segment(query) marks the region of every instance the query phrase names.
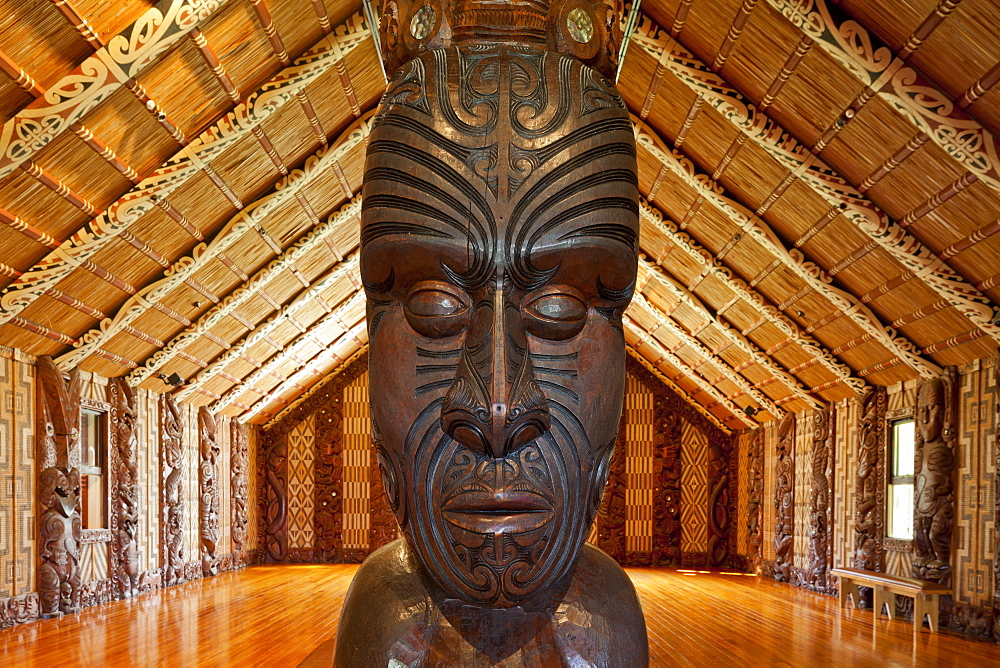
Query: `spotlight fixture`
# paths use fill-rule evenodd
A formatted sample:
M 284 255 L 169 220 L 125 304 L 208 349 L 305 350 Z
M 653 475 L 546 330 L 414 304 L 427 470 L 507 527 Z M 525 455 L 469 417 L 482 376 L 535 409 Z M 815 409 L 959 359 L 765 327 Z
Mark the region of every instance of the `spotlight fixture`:
M 184 384 L 184 379 L 179 376 L 175 371 L 168 376 L 166 374 L 160 373 L 158 374 L 158 378 L 166 384 L 171 386 L 178 387 Z
M 751 406 L 747 406 L 744 410 L 744 412 L 748 417 L 752 417 L 757 413 L 757 409 L 755 407 Z

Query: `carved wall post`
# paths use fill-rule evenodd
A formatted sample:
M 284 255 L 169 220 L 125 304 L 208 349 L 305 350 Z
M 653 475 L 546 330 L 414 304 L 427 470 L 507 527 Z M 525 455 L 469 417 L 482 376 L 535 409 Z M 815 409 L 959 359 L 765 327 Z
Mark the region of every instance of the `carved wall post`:
M 74 369 L 68 385 L 50 357 L 44 356 L 38 359 L 36 367 L 36 457 L 38 476 L 37 484 L 39 505 L 38 528 L 39 566 L 37 580 L 41 616 L 49 617 L 78 611 L 80 606 L 79 544 L 82 528 L 79 505 L 81 483 L 79 470 L 80 456 L 79 434 L 80 414 L 79 371 Z
M 159 427 L 160 449 L 160 481 L 161 565 L 163 569 L 163 581 L 168 586 L 184 581 L 184 551 L 183 547 L 184 501 L 182 486 L 183 447 L 179 408 L 173 398 L 167 394 L 162 394 L 160 400 L 160 422 Z
M 653 551 L 652 566 L 657 567 L 678 567 L 681 563 L 681 524 L 680 520 L 681 480 L 680 451 L 681 425 L 678 413 L 671 410 L 664 392 L 654 398 L 654 479 L 656 485 L 653 492 Z
M 206 406 L 201 406 L 198 411 L 199 435 L 199 536 L 201 556 L 202 574 L 207 577 L 218 573 L 217 545 L 221 534 L 219 515 L 219 493 L 217 463 L 220 449 L 217 438 L 217 425 L 214 417 Z
M 328 398 L 317 411 L 315 422 L 316 433 L 315 442 L 316 448 L 314 480 L 315 504 L 314 524 L 315 528 L 315 540 L 314 547 L 317 562 L 343 562 L 343 474 L 344 470 L 343 453 L 343 425 L 342 402 L 332 400 L 343 392 L 338 381 L 334 381 L 335 388 L 331 389 Z
M 832 565 L 832 543 L 831 520 L 833 516 L 833 507 L 834 426 L 835 408 L 831 405 L 823 409 L 818 409 L 813 412 L 813 437 L 810 506 L 810 565 L 807 575 L 807 584 L 812 590 L 824 593 L 831 591 L 828 572 Z
M 598 547 L 618 562 L 623 564 L 626 556 L 626 534 L 625 530 L 626 510 L 625 477 L 626 469 L 625 416 L 623 411 L 616 439 L 616 444 L 609 460 L 607 480 L 597 517 L 598 535 Z
M 1000 353 L 994 359 L 993 365 L 994 387 L 996 394 L 994 398 L 994 454 L 995 460 L 994 495 L 994 559 L 993 563 L 994 583 L 992 636 L 994 641 L 1000 642 Z
M 794 525 L 794 461 L 795 419 L 794 415 L 789 415 L 778 424 L 775 496 L 775 526 L 774 535 L 775 555 L 774 576 L 777 581 L 789 582 L 791 578 L 792 552 Z
M 134 389 L 121 378 L 115 378 L 109 383 L 111 449 L 109 458 L 110 469 L 111 503 L 109 515 L 110 529 L 112 533 L 111 552 L 111 577 L 114 588 L 120 598 L 129 598 L 139 593 L 138 513 L 138 435 L 136 429 L 137 416 Z
M 730 467 L 730 453 L 724 442 L 712 440 L 708 448 L 708 475 L 709 489 L 708 514 L 708 565 L 715 567 L 726 565 L 729 555 L 730 501 L 729 489 Z
M 232 419 L 230 423 L 230 465 L 231 487 L 230 531 L 233 544 L 233 552 L 237 563 L 242 564 L 246 562 L 245 551 L 249 548 L 246 543 L 248 522 L 248 474 L 249 460 L 247 426 Z
M 265 455 L 265 491 L 266 506 L 264 515 L 265 527 L 265 550 L 267 557 L 274 561 L 283 561 L 287 554 L 287 512 L 288 508 L 287 497 L 287 439 L 284 435 L 269 442 Z
M 855 489 L 856 499 L 855 524 L 855 546 L 854 567 L 868 570 L 881 571 L 883 567 L 883 552 L 882 547 L 885 519 L 885 457 L 887 393 L 885 387 L 876 387 L 869 390 L 861 401 L 861 421 L 859 427 L 858 464 Z M 870 590 L 866 590 L 862 605 L 870 606 Z
M 747 514 L 748 544 L 748 555 L 753 572 L 760 573 L 763 557 L 762 551 L 763 541 L 761 526 L 762 521 L 763 481 L 763 454 L 765 433 L 763 428 L 759 428 L 753 431 L 748 450 L 748 491 Z

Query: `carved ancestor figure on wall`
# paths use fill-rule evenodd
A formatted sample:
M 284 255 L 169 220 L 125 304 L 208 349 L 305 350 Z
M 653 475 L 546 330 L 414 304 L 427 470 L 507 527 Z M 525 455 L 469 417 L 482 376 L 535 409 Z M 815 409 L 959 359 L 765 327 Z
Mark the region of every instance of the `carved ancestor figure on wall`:
M 774 575 L 776 581 L 791 582 L 794 512 L 794 461 L 793 457 L 795 436 L 795 416 L 790 414 L 780 422 L 777 429 L 776 460 L 774 546 L 775 550 Z
M 161 530 L 161 564 L 163 568 L 163 578 L 166 585 L 171 586 L 184 580 L 184 556 L 183 541 L 184 519 L 184 496 L 182 486 L 183 447 L 179 408 L 173 398 L 167 394 L 162 394 L 160 401 L 160 424 L 161 494 L 160 512 Z
M 248 478 L 249 456 L 247 430 L 245 425 L 233 419 L 230 423 L 230 450 L 231 504 L 230 531 L 234 554 L 241 555 L 247 547 L 248 515 Z
M 954 492 L 953 479 L 955 462 L 956 428 L 956 377 L 953 367 L 945 376 L 924 381 L 918 389 L 915 415 L 916 429 L 915 457 L 914 550 L 913 573 L 917 578 L 951 584 L 951 542 L 954 520 Z
M 214 417 L 207 407 L 201 406 L 198 411 L 199 435 L 199 536 L 203 577 L 208 577 L 218 573 L 217 547 L 221 532 L 219 517 L 219 495 L 217 461 L 220 451 L 217 435 L 217 425 Z
M 38 472 L 37 489 L 39 506 L 38 527 L 38 546 L 39 564 L 37 582 L 41 616 L 51 616 L 78 611 L 80 607 L 81 585 L 78 563 L 82 526 L 79 508 L 81 481 L 79 469 L 80 457 L 80 370 L 74 370 L 68 383 L 50 357 L 42 356 L 36 362 L 36 464 Z
M 109 397 L 111 401 L 111 429 L 113 433 L 110 462 L 111 476 L 111 507 L 110 518 L 112 533 L 112 578 L 118 595 L 123 598 L 129 598 L 138 594 L 140 573 L 139 564 L 138 535 L 139 512 L 138 505 L 138 436 L 136 428 L 136 411 L 134 389 L 122 379 L 113 379 L 109 385 Z
M 598 508 L 621 416 L 625 379 L 625 351 L 621 317 L 632 296 L 636 275 L 638 217 L 635 143 L 627 111 L 613 84 L 621 4 L 523 1 L 505 2 L 387 0 L 383 6 L 383 43 L 392 76 L 369 140 L 364 184 L 361 269 L 368 300 L 371 415 L 379 427 L 379 462 L 387 497 L 404 537 L 373 553 L 359 570 L 344 605 L 336 646 L 336 665 L 646 665 L 648 653 L 644 621 L 634 588 L 622 569 L 604 553 L 584 543 Z

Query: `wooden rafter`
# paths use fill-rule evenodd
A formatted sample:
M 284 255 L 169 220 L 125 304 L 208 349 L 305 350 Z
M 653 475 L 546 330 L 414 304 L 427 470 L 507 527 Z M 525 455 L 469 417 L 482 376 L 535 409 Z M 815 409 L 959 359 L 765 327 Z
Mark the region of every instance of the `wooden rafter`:
M 719 312 L 713 314 L 698 298 L 668 276 L 660 266 L 640 259 L 640 273 L 653 280 L 674 294 L 677 299 L 692 309 L 704 320 L 698 331 L 712 324 L 729 341 L 727 345 L 733 345 L 749 357 L 752 364 L 758 364 L 775 378 L 797 398 L 802 400 L 814 408 L 821 408 L 825 403 L 818 399 L 793 376 L 784 369 L 764 351 L 730 325 L 719 318 L 723 315 Z M 690 336 L 697 336 L 697 332 L 691 331 Z M 743 369 L 732 368 L 737 373 Z M 717 356 L 720 351 L 713 351 Z
M 804 284 L 829 301 L 834 312 L 847 317 L 863 330 L 869 332 L 892 355 L 897 356 L 922 376 L 933 377 L 940 374 L 940 367 L 919 355 L 917 347 L 905 337 L 887 329 L 874 313 L 853 295 L 832 285 L 832 278 L 797 249 L 788 249 L 764 221 L 741 204 L 722 194 L 724 190 L 707 175 L 698 173 L 692 163 L 683 156 L 662 148 L 662 140 L 640 120 L 634 118 L 638 144 L 665 166 L 739 228 L 739 236 L 748 235 L 795 274 Z
M 4 53 L 0 50 L 0 70 L 9 76 L 14 82 L 17 85 L 34 98 L 38 98 L 44 95 L 44 89 L 26 72 Z
M 206 38 L 200 29 L 196 28 L 189 33 L 189 36 L 196 46 L 218 82 L 233 104 L 239 104 L 241 97 L 239 91 L 225 70 L 221 62 L 208 43 Z
M 941 257 L 905 230 L 912 223 L 949 199 L 979 178 L 975 173 L 968 173 L 896 222 L 876 205 L 844 181 L 836 172 L 799 143 L 782 127 L 757 108 L 674 40 L 655 34 L 655 26 L 649 24 L 646 35 L 634 37 L 638 43 L 662 60 L 666 54 L 666 70 L 697 94 L 697 99 L 705 99 L 734 127 L 774 158 L 788 171 L 787 176 L 755 212 L 760 217 L 796 179 L 804 183 L 833 208 L 808 234 L 809 238 L 838 215 L 842 215 L 871 240 L 867 250 L 882 249 L 900 265 L 908 279 L 918 280 L 946 300 L 975 326 L 1000 342 L 1000 326 L 993 323 L 1000 314 L 1000 308 Z M 844 266 L 856 259 L 849 256 L 842 262 Z M 801 237 L 796 243 L 797 248 L 804 242 Z
M 211 408 L 215 413 L 224 409 L 245 391 L 247 385 L 254 385 L 266 376 L 270 375 L 282 381 L 282 376 L 276 374 L 276 369 L 290 360 L 308 346 L 316 346 L 314 338 L 305 334 L 300 334 L 285 345 L 283 349 L 261 363 L 261 366 L 242 379 L 241 383 L 236 385 L 226 392 Z M 367 341 L 367 330 L 365 321 L 364 292 L 357 291 L 330 314 L 323 317 L 310 328 L 313 332 L 321 332 L 335 327 L 357 339 L 359 347 Z M 344 316 L 352 312 L 354 316 L 345 321 Z
M 290 62 L 285 46 L 274 24 L 269 11 L 262 0 L 250 0 L 251 5 L 256 14 L 267 37 L 272 47 L 273 52 L 275 56 L 283 66 L 288 66 Z
M 284 399 L 280 395 L 287 391 L 289 386 L 302 388 L 306 391 L 310 388 L 299 384 L 297 380 L 304 380 L 303 376 L 307 374 L 312 376 L 313 386 L 327 370 L 323 367 L 336 366 L 367 346 L 367 324 L 362 321 L 343 334 L 330 345 L 319 349 L 303 366 L 290 377 L 278 385 L 238 417 L 242 421 L 246 421 L 261 413 L 271 416 L 263 410 L 276 403 L 282 404 L 282 412 L 296 402 Z
M 359 269 L 358 257 L 356 254 L 329 271 L 300 293 L 286 307 L 281 307 L 277 315 L 265 321 L 241 339 L 230 344 L 228 349 L 217 357 L 207 366 L 189 381 L 189 387 L 177 394 L 182 399 L 190 389 L 202 385 L 217 375 L 221 375 L 227 366 L 247 353 L 252 346 L 261 341 L 265 341 L 277 349 L 282 349 L 269 335 L 286 322 L 298 323 L 294 318 L 294 314 L 322 297 L 322 292 L 347 277 L 351 273 L 358 273 Z M 306 328 L 300 324 L 296 327 L 305 337 L 310 337 L 312 326 Z M 192 341 L 196 339 L 183 333 L 179 336 L 181 341 Z M 173 349 L 177 348 L 178 336 L 170 342 Z M 326 313 L 331 314 L 336 310 L 331 307 Z M 221 316 L 221 312 L 213 314 L 216 319 Z M 161 358 L 168 359 L 165 354 Z M 138 378 L 139 374 L 133 373 Z
M 682 346 L 695 353 L 702 360 L 694 371 L 698 373 L 710 384 L 715 385 L 718 379 L 706 377 L 700 369 L 702 364 L 710 363 L 729 374 L 723 376 L 738 388 L 740 393 L 768 411 L 774 417 L 779 418 L 784 417 L 785 411 L 779 407 L 761 391 L 755 388 L 741 375 L 733 370 L 732 366 L 706 348 L 698 339 L 684 330 L 640 293 L 636 293 L 629 307 L 628 313 L 634 322 L 638 323 L 640 319 L 645 319 L 640 314 L 644 312 L 654 320 L 654 326 L 646 329 L 647 333 L 651 335 L 658 329 L 662 327 L 681 342 Z M 729 396 L 730 401 L 736 396 Z
M 107 98 L 130 79 L 135 77 L 172 44 L 213 15 L 228 0 L 160 0 L 137 20 L 108 43 L 125 46 L 112 49 L 103 47 L 82 62 L 76 69 L 48 89 L 51 94 L 38 98 L 5 123 L 0 133 L 0 179 L 40 150 L 76 122 L 97 103 Z M 155 33 L 149 34 L 150 26 L 159 26 Z
M 646 369 L 654 375 L 688 404 L 727 434 L 732 432 L 731 428 L 709 411 L 678 384 L 678 378 L 669 376 L 661 369 L 655 366 L 645 357 L 630 345 L 626 343 L 626 351 Z M 744 426 L 741 421 L 740 426 Z
M 875 36 L 826 0 L 815 0 L 806 4 L 793 0 L 766 0 L 791 25 L 814 40 L 816 44 L 838 62 L 845 64 L 845 69 L 866 87 L 861 96 L 850 108 L 854 113 L 842 115 L 837 132 L 847 124 L 866 100 L 877 94 L 894 108 L 918 130 L 925 133 L 965 170 L 973 172 L 991 189 L 1000 193 L 1000 171 L 998 143 L 989 130 L 965 114 L 958 105 L 917 69 L 909 65 Z
M 232 111 L 171 158 L 44 258 L 29 271 L 20 272 L 12 268 L 2 273 L 16 280 L 0 291 L 0 324 L 6 322 L 36 300 L 48 286 L 54 285 L 92 256 L 111 238 L 126 231 L 156 205 L 151 195 L 165 197 L 205 170 L 211 161 L 296 97 L 296 93 L 318 79 L 349 52 L 372 36 L 357 13 L 339 29 L 321 40 L 290 67 L 281 71 Z M 171 310 L 164 313 L 183 324 L 191 323 Z M 0 177 L 11 170 L 4 167 L 4 158 L 0 155 Z M 4 133 L 17 130 L 17 125 L 4 128 Z M 357 128 L 349 128 L 343 136 L 351 136 Z
M 681 371 L 686 379 L 690 380 L 715 401 L 709 404 L 700 404 L 708 411 L 718 405 L 729 411 L 733 418 L 741 423 L 745 427 L 758 427 L 757 421 L 743 414 L 743 409 L 725 396 L 693 370 L 682 360 L 673 353 L 665 348 L 632 319 L 627 316 L 623 318 L 625 327 L 626 341 L 655 367 L 659 368 L 662 362 L 666 362 Z M 645 353 L 643 349 L 648 349 L 650 354 Z
M 264 196 L 238 213 L 218 232 L 205 248 L 193 256 L 179 259 L 170 275 L 147 285 L 125 303 L 111 323 L 104 323 L 83 337 L 87 342 L 59 358 L 56 363 L 67 368 L 78 365 L 89 354 L 89 350 L 114 336 L 125 325 L 133 323 L 149 308 L 182 284 L 192 285 L 191 276 L 219 254 L 224 253 L 248 232 L 255 232 L 268 242 L 273 255 L 280 257 L 282 250 L 262 226 L 269 212 L 290 200 L 330 168 L 331 163 L 364 140 L 368 133 L 368 126 L 362 122 L 336 146 L 322 149 L 305 162 L 302 170 L 297 169 L 276 184 L 276 191 Z M 211 295 L 212 301 L 218 301 L 218 297 Z
M 783 314 L 760 293 L 717 260 L 705 249 L 700 246 L 674 222 L 664 218 L 660 211 L 640 201 L 641 224 L 654 226 L 658 231 L 666 236 L 674 246 L 703 267 L 702 274 L 713 276 L 733 292 L 734 296 L 743 300 L 760 314 L 757 323 L 762 324 L 768 321 L 787 337 L 778 346 L 795 344 L 812 358 L 811 364 L 821 365 L 836 377 L 835 383 L 841 383 L 849 387 L 856 393 L 862 393 L 868 385 L 853 374 L 849 366 L 840 361 L 834 354 L 808 333 L 803 331 L 794 321 Z M 657 258 L 657 265 L 664 265 L 663 258 Z M 741 335 L 746 336 L 750 331 L 742 331 Z M 797 373 L 793 368 L 788 373 Z M 813 388 L 814 393 L 820 388 Z
M 73 6 L 69 0 L 49 0 L 63 15 L 73 27 L 95 50 L 99 50 L 105 46 L 88 22 Z
M 89 147 L 110 165 L 134 184 L 138 184 L 141 180 L 137 172 L 121 160 L 111 148 L 95 137 L 93 133 L 81 123 L 77 122 L 70 125 L 69 128 L 75 134 Z

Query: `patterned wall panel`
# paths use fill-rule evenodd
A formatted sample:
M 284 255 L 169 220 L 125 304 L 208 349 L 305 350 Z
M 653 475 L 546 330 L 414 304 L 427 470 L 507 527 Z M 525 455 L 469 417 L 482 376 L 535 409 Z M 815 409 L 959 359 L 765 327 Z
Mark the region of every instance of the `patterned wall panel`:
M 220 556 L 230 554 L 232 550 L 230 527 L 231 523 L 231 475 L 230 471 L 231 451 L 231 436 L 230 425 L 231 419 L 223 416 L 216 416 L 217 424 L 217 434 L 220 450 L 217 463 L 220 514 L 219 512 L 220 535 L 217 552 Z
M 853 523 L 855 504 L 855 492 L 857 461 L 857 423 L 860 416 L 857 401 L 845 400 L 836 405 L 836 423 L 834 491 L 834 520 L 833 524 L 834 547 L 833 562 L 835 567 L 850 567 L 853 562 Z
M 35 589 L 34 574 L 37 557 L 34 503 L 36 497 L 35 486 L 36 476 L 33 432 L 35 417 L 34 394 L 34 366 L 23 362 L 16 362 L 14 369 L 14 397 L 13 444 L 15 459 L 16 537 L 16 551 L 17 571 L 15 581 L 15 595 L 27 594 Z
M 371 465 L 371 439 L 368 400 L 368 375 L 366 371 L 343 389 L 344 406 L 344 550 L 368 548 L 369 533 L 370 491 L 369 469 Z
M 159 519 L 159 507 L 160 481 L 159 449 L 158 440 L 159 427 L 158 394 L 138 388 L 137 395 L 139 430 L 141 437 L 139 453 L 140 485 L 139 498 L 146 500 L 140 511 L 140 532 L 145 538 L 139 542 L 141 569 L 145 571 L 158 568 L 160 564 L 159 543 L 160 530 Z
M 652 549 L 653 522 L 652 518 L 653 470 L 653 393 L 635 375 L 627 374 L 624 408 L 625 412 L 626 446 L 626 552 L 636 552 L 649 553 Z
M 810 529 L 813 433 L 813 421 L 811 412 L 805 412 L 797 415 L 795 430 L 794 459 L 795 474 L 793 547 L 793 555 L 792 564 L 795 569 L 807 569 L 810 564 Z
M 199 486 L 199 437 L 197 415 L 197 408 L 188 404 L 181 404 L 181 422 L 184 432 L 182 437 L 183 453 L 184 517 L 184 556 L 187 563 L 198 563 L 198 571 L 200 575 L 200 540 L 198 520 L 198 510 L 200 501 Z
M 773 501 L 775 492 L 777 428 L 777 421 L 764 425 L 764 487 L 762 497 L 763 519 L 762 544 L 762 555 L 764 562 L 773 563 L 775 557 L 774 544 L 775 510 Z
M 259 433 L 257 429 L 251 427 L 247 432 L 248 449 L 247 468 L 247 535 L 245 544 L 247 550 L 253 550 L 261 541 L 260 525 L 259 504 L 255 501 L 260 498 L 261 491 L 259 483 L 258 461 L 258 452 L 260 445 Z
M 959 398 L 959 422 L 956 468 L 956 487 L 955 496 L 956 514 L 953 538 L 953 567 L 958 576 L 954 583 L 956 594 L 955 600 L 974 606 L 991 606 L 993 594 L 994 507 L 995 454 L 993 447 L 996 426 L 992 424 L 997 391 L 992 370 L 993 360 L 984 360 L 964 367 L 960 375 Z
M 735 451 L 738 464 L 737 485 L 737 513 L 735 523 L 735 528 L 737 540 L 737 554 L 748 557 L 748 531 L 746 519 L 748 508 L 750 481 L 750 468 L 747 464 L 751 440 L 753 435 L 749 429 L 737 434 L 735 441 Z
M 81 545 L 79 555 L 79 562 L 78 566 L 82 584 L 90 583 L 105 580 L 109 577 L 108 543 L 99 542 L 97 543 L 89 543 Z
M 287 463 L 288 469 L 288 545 L 290 549 L 312 549 L 314 542 L 313 518 L 314 514 L 314 417 L 311 415 L 296 426 L 288 435 Z
M 681 508 L 682 538 L 681 542 L 682 562 L 688 565 L 686 555 L 690 553 L 704 553 L 708 546 L 708 525 L 707 521 L 708 503 L 708 440 L 706 435 L 685 420 L 682 426 L 681 455 L 682 475 Z
M 15 362 L 8 356 L 0 356 L 0 598 L 14 596 L 15 569 L 14 565 L 15 537 L 15 528 L 14 449 L 13 444 L 15 427 L 14 422 L 15 417 L 12 410 L 14 373 Z

